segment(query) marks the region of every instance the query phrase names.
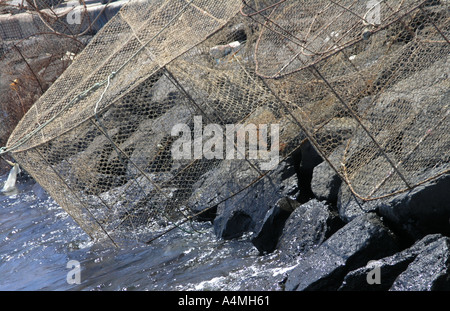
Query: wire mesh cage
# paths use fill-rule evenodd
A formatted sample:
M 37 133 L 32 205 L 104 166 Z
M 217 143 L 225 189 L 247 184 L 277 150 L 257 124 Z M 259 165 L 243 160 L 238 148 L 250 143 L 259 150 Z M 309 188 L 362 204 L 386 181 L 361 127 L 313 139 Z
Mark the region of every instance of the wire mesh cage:
M 0 109 L 2 113 L 2 121 L 0 127 L 0 144 L 4 146 L 9 136 L 20 119 L 28 110 L 71 63 L 75 57 L 85 46 L 95 33 L 120 7 L 122 3 L 109 1 L 103 5 L 93 3 L 86 5 L 85 1 L 43 1 L 7 0 L 0 2 L 0 64 L 2 69 L 0 73 Z M 0 172 L 3 172 L 1 165 L 3 163 L 0 159 Z
M 445 1 L 330 1 L 258 1 L 161 0 L 130 2 L 96 35 L 71 65 L 28 112 L 17 127 L 3 152 L 9 152 L 92 237 L 115 241 L 132 237 L 144 241 L 174 225 L 192 219 L 198 212 L 222 204 L 229 199 L 224 193 L 237 193 L 270 176 L 270 170 L 299 147 L 301 141 L 307 138 L 347 184 L 355 195 L 365 200 L 374 200 L 407 190 L 449 171 L 449 38 L 449 3 Z M 259 142 L 238 148 L 239 135 L 253 137 Z M 200 184 L 216 190 L 202 194 Z M 277 157 L 272 158 L 263 151 L 275 150 Z M 173 155 L 181 146 L 183 156 Z M 264 165 L 274 159 L 275 165 Z

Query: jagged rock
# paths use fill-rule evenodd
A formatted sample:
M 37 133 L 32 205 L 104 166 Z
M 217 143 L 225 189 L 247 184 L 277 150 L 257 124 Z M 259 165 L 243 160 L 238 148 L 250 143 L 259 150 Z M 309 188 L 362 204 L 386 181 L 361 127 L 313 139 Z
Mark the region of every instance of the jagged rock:
M 450 290 L 450 239 L 447 237 L 442 237 L 437 241 L 427 246 L 415 259 L 407 268 L 404 272 L 399 275 L 390 289 L 392 291 L 413 291 Z
M 256 235 L 256 237 L 252 239 L 252 242 L 257 249 L 262 253 L 269 253 L 273 251 L 276 247 L 279 238 L 283 230 L 284 225 L 290 214 L 301 204 L 293 199 L 286 197 L 280 199 L 266 214 L 262 227 Z
M 301 146 L 301 160 L 300 164 L 297 169 L 298 181 L 298 185 L 300 192 L 297 199 L 300 203 L 305 203 L 315 197 L 311 189 L 311 182 L 314 168 L 318 165 L 324 161 L 311 143 L 308 141 Z
M 396 236 L 385 226 L 377 215 L 373 213 L 369 213 L 358 217 L 340 229 L 324 242 L 313 252 L 308 256 L 302 258 L 297 266 L 289 275 L 286 284 L 286 290 L 335 290 L 339 288 L 347 272 L 358 268 L 364 265 L 370 260 L 381 258 L 390 255 L 398 251 L 398 242 Z
M 337 199 L 337 207 L 339 212 L 339 216 L 346 222 L 349 222 L 355 218 L 368 212 L 376 211 L 377 204 L 375 201 L 365 202 L 354 195 L 351 191 L 347 184 L 342 183 L 339 189 Z
M 450 174 L 445 174 L 408 192 L 406 192 L 394 197 L 388 201 L 384 201 L 379 207 L 379 213 L 411 239 L 416 240 L 428 234 L 437 233 L 441 233 L 445 235 L 450 235 L 450 229 L 449 223 L 450 215 L 450 202 L 448 198 L 448 192 L 450 188 Z
M 217 216 L 214 220 L 214 229 L 216 234 L 219 238 L 228 239 L 238 238 L 243 234 L 247 232 L 259 232 L 268 211 L 281 198 L 287 196 L 292 195 L 297 181 L 297 177 L 295 171 L 291 165 L 285 162 L 281 162 L 276 170 L 271 173 L 268 178 L 264 178 L 250 187 L 241 192 L 236 195 L 231 197 L 233 193 L 238 191 L 255 180 L 255 172 L 245 162 L 239 161 L 231 163 L 225 162 L 216 169 L 208 173 L 207 179 L 204 183 L 204 187 L 196 189 L 196 193 L 201 193 L 201 200 L 203 203 L 197 206 L 208 206 L 203 202 L 216 202 L 223 198 L 232 197 L 217 206 Z M 243 170 L 236 174 L 237 170 L 231 168 L 227 168 L 227 165 L 241 165 Z M 227 178 L 227 176 L 232 174 L 233 178 Z
M 326 162 L 323 162 L 314 168 L 311 183 L 311 187 L 312 191 L 317 199 L 321 201 L 324 200 L 328 202 L 333 205 L 337 204 L 339 190 L 342 182 L 341 178 L 339 176 L 333 168 Z
M 282 234 L 278 241 L 277 248 L 285 259 L 293 259 L 314 249 L 320 245 L 335 232 L 344 225 L 336 213 L 325 204 L 314 199 L 295 209 L 289 217 L 285 224 Z
M 448 201 L 448 189 L 450 189 L 450 174 L 445 174 L 435 179 L 417 187 L 410 191 L 388 198 L 365 202 L 353 195 L 347 185 L 343 183 L 339 191 L 337 205 L 340 217 L 347 222 L 366 212 L 376 211 L 382 216 L 398 231 L 411 241 L 415 241 L 423 237 L 428 234 L 439 233 L 446 235 L 450 235 L 450 201 Z
M 436 243 L 440 241 L 443 236 L 439 234 L 429 235 L 417 242 L 412 246 L 400 252 L 388 257 L 383 258 L 365 266 L 357 269 L 347 274 L 339 290 L 355 290 L 372 291 L 376 290 L 380 291 L 389 289 L 400 274 L 407 269 L 409 264 L 415 260 L 418 255 L 428 252 L 429 249 L 435 247 Z M 369 284 L 367 281 L 368 274 L 376 268 L 379 268 L 380 278 L 380 284 Z

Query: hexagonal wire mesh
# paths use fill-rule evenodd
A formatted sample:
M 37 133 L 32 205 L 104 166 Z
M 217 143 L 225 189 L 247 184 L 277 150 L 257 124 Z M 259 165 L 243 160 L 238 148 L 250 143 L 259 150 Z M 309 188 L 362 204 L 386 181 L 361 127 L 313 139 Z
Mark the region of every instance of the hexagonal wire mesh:
M 186 124 L 195 140 L 195 118 L 224 127 L 230 124 L 279 124 L 278 144 L 282 159 L 291 154 L 306 136 L 358 197 L 369 200 L 387 196 L 410 189 L 449 170 L 448 78 L 449 66 L 449 3 L 445 1 L 358 1 L 354 0 L 330 1 L 258 1 L 160 0 L 130 2 L 96 36 L 74 62 L 29 111 L 11 136 L 6 149 L 92 237 L 118 239 L 131 236 L 144 240 L 166 230 L 168 220 L 173 224 L 190 220 L 199 206 L 209 209 L 229 199 L 223 193 L 237 193 L 270 176 L 270 172 L 262 172 L 259 165 L 266 159 L 247 157 L 236 164 L 224 159 L 223 154 L 212 158 L 176 159 L 171 151 L 177 139 L 171 131 L 179 124 Z M 214 195 L 202 193 L 199 186 L 206 184 L 214 190 Z
M 1 113 L 0 132 L 0 145 L 5 145 L 9 136 L 21 118 L 28 110 L 71 63 L 76 54 L 83 49 L 87 42 L 104 23 L 117 12 L 121 5 L 121 1 L 110 1 L 104 4 L 96 3 L 87 5 L 84 1 L 44 0 L 40 1 L 30 0 L 9 1 L 0 1 L 0 109 Z M 0 171 L 3 172 L 3 161 L 0 160 Z

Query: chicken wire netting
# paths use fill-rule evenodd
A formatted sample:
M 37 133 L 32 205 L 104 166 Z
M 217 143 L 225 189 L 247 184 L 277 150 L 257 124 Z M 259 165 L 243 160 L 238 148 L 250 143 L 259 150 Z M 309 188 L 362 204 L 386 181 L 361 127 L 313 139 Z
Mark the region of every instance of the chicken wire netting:
M 93 238 L 108 238 L 114 241 L 130 237 L 145 241 L 156 233 L 193 218 L 197 212 L 222 204 L 233 194 L 253 186 L 260 180 L 270 179 L 271 170 L 299 147 L 306 137 L 359 199 L 373 200 L 405 191 L 448 172 L 449 168 L 449 31 L 449 1 L 358 1 L 354 0 L 290 1 L 261 1 L 155 0 L 130 2 L 96 35 L 71 65 L 28 112 L 14 131 L 2 153 L 9 152 Z M 251 142 L 243 148 L 235 148 L 242 134 Z M 182 138 L 185 143 L 182 156 L 174 155 Z M 207 131 L 214 140 L 198 141 Z M 278 157 L 265 153 L 261 149 L 278 151 Z M 214 195 L 204 191 L 206 185 L 214 190 Z M 257 144 L 251 144 L 252 134 L 259 139 Z M 226 128 L 237 136 L 228 136 Z
M 4 146 L 11 133 L 18 122 L 28 110 L 71 63 L 76 54 L 82 50 L 89 40 L 102 25 L 117 12 L 124 1 L 110 1 L 103 4 L 96 2 L 73 1 L 69 0 L 0 0 L 0 109 L 1 113 L 0 132 L 0 145 Z M 0 172 L 4 172 L 4 163 L 0 158 Z

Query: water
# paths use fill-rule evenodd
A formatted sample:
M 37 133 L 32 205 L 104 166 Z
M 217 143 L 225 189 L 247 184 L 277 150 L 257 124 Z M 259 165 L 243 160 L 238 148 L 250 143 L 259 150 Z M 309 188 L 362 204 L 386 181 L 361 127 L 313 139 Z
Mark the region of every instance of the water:
M 19 179 L 16 192 L 8 195 L 0 194 L 0 290 L 115 290 L 282 290 L 282 283 L 288 271 L 294 267 L 295 263 L 282 261 L 277 253 L 261 256 L 250 241 L 251 235 L 236 240 L 228 241 L 218 240 L 215 236 L 210 223 L 199 223 L 195 226 L 202 230 L 203 234 L 190 234 L 177 229 L 148 245 L 135 242 L 130 242 L 117 249 L 106 243 L 95 243 L 83 232 L 66 212 L 61 208 L 31 179 L 23 177 Z M 80 284 L 69 284 L 66 277 L 73 267 L 66 267 L 69 260 L 77 260 L 80 264 Z M 0 177 L 0 186 L 5 182 L 7 175 Z

